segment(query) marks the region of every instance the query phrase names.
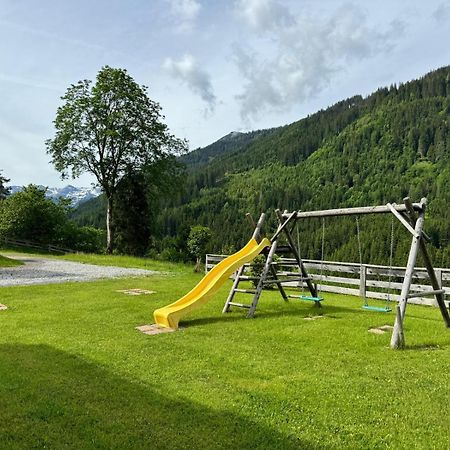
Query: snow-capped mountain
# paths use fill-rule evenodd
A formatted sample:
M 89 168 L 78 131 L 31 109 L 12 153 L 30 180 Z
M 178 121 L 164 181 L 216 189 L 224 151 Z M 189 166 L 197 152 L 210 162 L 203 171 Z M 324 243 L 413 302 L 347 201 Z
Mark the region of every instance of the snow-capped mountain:
M 46 192 L 46 196 L 55 200 L 61 197 L 69 199 L 72 201 L 72 206 L 75 206 L 99 195 L 101 192 L 100 188 L 86 187 L 76 187 L 69 185 L 62 188 L 56 188 L 48 187 Z M 11 194 L 19 192 L 24 188 L 21 186 L 10 186 Z M 43 186 L 38 186 L 41 188 L 46 188 Z

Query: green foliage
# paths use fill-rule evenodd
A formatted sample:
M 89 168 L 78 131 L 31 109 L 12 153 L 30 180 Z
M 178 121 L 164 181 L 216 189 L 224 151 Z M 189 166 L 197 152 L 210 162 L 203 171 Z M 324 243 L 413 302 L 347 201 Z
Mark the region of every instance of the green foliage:
M 10 180 L 3 176 L 1 174 L 2 171 L 0 169 L 0 200 L 1 200 L 5 199 L 10 192 L 10 190 L 6 185 Z
M 104 232 L 93 227 L 80 227 L 68 219 L 68 214 L 70 210 L 69 201 L 60 199 L 57 203 L 45 197 L 46 190 L 30 184 L 21 191 L 9 196 L 0 203 L 0 239 L 12 239 L 25 240 L 44 245 L 51 244 L 70 249 L 89 252 L 101 252 L 104 248 Z
M 46 190 L 33 185 L 29 185 L 22 191 L 8 197 L 0 204 L 0 237 L 4 238 L 19 239 L 24 239 L 44 244 L 55 242 L 61 234 L 63 228 L 67 221 L 67 212 L 69 207 L 67 202 L 63 201 L 56 203 L 45 197 Z
M 0 268 L 11 267 L 13 267 L 23 265 L 23 262 L 0 255 Z
M 163 118 L 159 104 L 149 99 L 146 86 L 139 86 L 125 70 L 105 66 L 99 71 L 94 86 L 90 80 L 84 80 L 70 86 L 62 98 L 64 104 L 58 108 L 55 121 L 56 136 L 46 142 L 48 152 L 56 169 L 60 172 L 63 178 L 70 174 L 75 178 L 87 171 L 95 176 L 107 199 L 107 250 L 113 251 L 112 203 L 120 180 L 130 167 L 137 170 L 160 159 L 184 150 L 186 144 L 170 134 L 166 125 L 162 122 Z
M 187 246 L 190 253 L 196 258 L 196 262 L 195 271 L 200 271 L 201 258 L 205 255 L 207 246 L 211 239 L 212 235 L 211 230 L 207 227 L 197 225 L 191 227 L 188 239 Z
M 175 235 L 179 228 L 195 221 L 214 230 L 211 245 L 216 253 L 229 244 L 239 248 L 248 240 L 249 230 L 244 218 L 248 211 L 256 217 L 263 211 L 270 213 L 266 226 L 267 234 L 277 226 L 273 209 L 305 210 L 382 204 L 401 201 L 407 195 L 415 202 L 426 196 L 429 201 L 429 212 L 426 222 L 426 230 L 432 236 L 434 245 L 432 252 L 437 265 L 450 266 L 450 230 L 449 226 L 450 182 L 450 67 L 444 67 L 418 80 L 378 91 L 366 98 L 353 97 L 290 125 L 272 130 L 229 151 L 224 147 L 222 155 L 216 154 L 210 163 L 190 166 L 185 192 L 181 198 L 175 198 L 159 216 L 160 223 L 170 223 L 165 232 Z M 358 261 L 358 255 L 354 220 L 347 218 L 326 220 L 326 259 Z M 362 219 L 364 256 L 366 262 L 385 264 L 389 254 L 385 244 L 390 238 L 390 218 L 370 218 Z M 304 258 L 320 259 L 321 223 L 311 220 L 301 224 L 301 236 Z M 400 227 L 396 233 L 395 263 L 403 265 L 406 261 L 410 237 Z

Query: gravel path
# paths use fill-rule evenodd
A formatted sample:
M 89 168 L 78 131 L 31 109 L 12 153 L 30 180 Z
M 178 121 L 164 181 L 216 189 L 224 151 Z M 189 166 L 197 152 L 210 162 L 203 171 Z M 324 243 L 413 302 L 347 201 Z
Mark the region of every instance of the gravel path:
M 14 256 L 10 258 L 19 260 L 25 263 L 23 266 L 4 268 L 0 268 L 0 286 L 26 285 L 60 283 L 71 281 L 76 281 L 83 282 L 108 278 L 133 277 L 138 277 L 158 274 L 159 272 L 141 269 L 134 269 L 111 266 L 102 266 L 62 260 L 23 256 Z

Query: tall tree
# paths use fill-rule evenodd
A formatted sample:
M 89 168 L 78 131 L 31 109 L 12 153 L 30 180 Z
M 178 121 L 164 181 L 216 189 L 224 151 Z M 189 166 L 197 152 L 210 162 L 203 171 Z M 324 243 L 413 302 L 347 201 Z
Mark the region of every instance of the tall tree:
M 5 177 L 1 175 L 1 170 L 0 173 L 0 200 L 4 199 L 5 198 L 9 195 L 10 191 L 10 189 L 6 187 L 6 185 L 10 180 Z
M 74 179 L 87 171 L 95 176 L 107 199 L 107 251 L 111 252 L 113 248 L 114 236 L 112 219 L 114 200 L 119 182 L 129 167 L 138 169 L 170 155 L 180 153 L 186 149 L 186 143 L 172 135 L 164 123 L 160 105 L 149 98 L 147 94 L 148 88 L 137 84 L 126 70 L 105 66 L 98 73 L 95 84 L 88 80 L 84 80 L 70 86 L 62 98 L 64 104 L 58 108 L 55 121 L 56 136 L 46 142 L 47 150 L 55 167 L 61 174 L 63 178 L 67 178 L 69 171 Z

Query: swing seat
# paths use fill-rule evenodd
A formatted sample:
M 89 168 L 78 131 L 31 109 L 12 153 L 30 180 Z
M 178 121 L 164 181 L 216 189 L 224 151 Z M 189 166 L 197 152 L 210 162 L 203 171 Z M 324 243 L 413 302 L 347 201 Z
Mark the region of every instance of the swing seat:
M 366 305 L 364 305 L 363 304 L 362 309 L 367 310 L 381 312 L 391 312 L 392 310 L 391 308 L 387 307 L 381 307 Z
M 312 301 L 318 303 L 319 303 L 324 300 L 322 297 L 315 297 L 302 295 L 298 297 L 298 299 L 306 301 Z

